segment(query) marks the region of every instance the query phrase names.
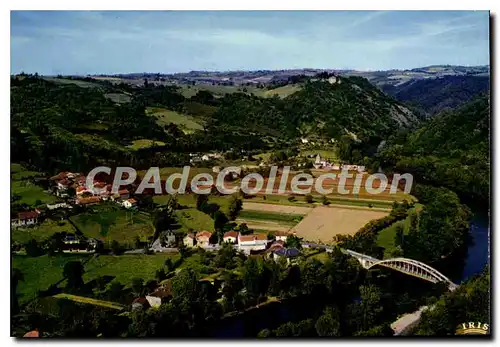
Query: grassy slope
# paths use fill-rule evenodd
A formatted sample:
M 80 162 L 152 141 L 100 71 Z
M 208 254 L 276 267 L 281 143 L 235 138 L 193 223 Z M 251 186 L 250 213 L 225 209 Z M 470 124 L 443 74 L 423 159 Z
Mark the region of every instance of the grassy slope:
M 291 84 L 269 90 L 262 92 L 263 96 L 268 97 L 275 95 L 277 95 L 282 98 L 286 97 L 300 90 L 301 86 L 297 84 Z
M 12 195 L 16 194 L 21 196 L 19 202 L 27 204 L 31 206 L 35 206 L 36 201 L 40 200 L 42 204 L 52 203 L 58 199 L 55 196 L 45 193 L 42 188 L 31 182 L 31 179 L 43 175 L 37 172 L 27 170 L 19 164 L 11 164 L 11 193 Z
M 140 237 L 142 241 L 146 241 L 147 237 L 152 235 L 154 231 L 151 217 L 148 217 L 141 213 L 136 211 L 130 211 L 122 209 L 111 208 L 105 205 L 91 207 L 95 212 L 90 211 L 71 217 L 71 220 L 81 229 L 85 236 L 100 239 L 107 242 L 114 240 L 124 244 L 132 245 L 136 236 Z
M 173 123 L 181 127 L 186 132 L 197 130 L 203 130 L 203 122 L 191 116 L 185 115 L 163 108 L 154 108 L 148 107 L 146 111 L 149 114 L 158 117 L 157 123 L 161 125 L 166 125 L 170 123 Z
M 34 239 L 39 242 L 44 240 L 48 238 L 52 235 L 57 232 L 64 232 L 73 233 L 76 231 L 72 224 L 65 220 L 60 222 L 53 221 L 53 220 L 48 219 L 39 225 L 33 227 L 17 229 L 12 229 L 12 241 L 18 242 L 23 244 L 28 242 L 29 240 Z
M 398 225 L 402 225 L 404 234 L 408 234 L 410 225 L 410 218 L 409 216 L 405 219 L 397 222 L 382 230 L 378 233 L 377 244 L 380 246 L 385 248 L 384 258 L 389 257 L 390 254 L 395 247 L 395 238 L 396 228 Z M 422 205 L 417 203 L 410 211 L 409 214 L 414 214 L 419 212 L 416 211 L 422 207 Z

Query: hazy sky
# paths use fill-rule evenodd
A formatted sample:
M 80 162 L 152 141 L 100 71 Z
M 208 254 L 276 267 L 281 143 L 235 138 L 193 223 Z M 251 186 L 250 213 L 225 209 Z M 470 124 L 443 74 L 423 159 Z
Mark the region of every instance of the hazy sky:
M 142 12 L 36 11 L 32 12 L 12 11 L 11 16 L 11 72 L 37 72 L 41 74 L 78 74 L 148 72 L 184 72 L 192 70 L 241 70 L 304 68 L 348 68 L 371 70 L 418 67 L 437 64 L 470 65 L 489 65 L 489 15 L 487 11 L 464 11 L 458 12 L 438 11 L 361 11 L 287 12 L 283 11 L 169 12 Z

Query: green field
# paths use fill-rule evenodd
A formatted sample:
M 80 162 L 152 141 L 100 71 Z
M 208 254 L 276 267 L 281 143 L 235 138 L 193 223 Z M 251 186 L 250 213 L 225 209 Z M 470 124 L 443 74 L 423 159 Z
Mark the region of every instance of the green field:
M 147 237 L 154 233 L 153 219 L 140 212 L 121 209 L 115 206 L 109 205 L 90 206 L 89 211 L 69 218 L 78 226 L 78 227 L 86 237 L 90 237 L 102 240 L 105 242 L 110 242 L 114 240 L 131 247 L 135 241 L 136 235 L 143 241 L 147 241 Z
M 37 240 L 39 242 L 44 240 L 48 238 L 56 232 L 60 232 L 75 233 L 75 229 L 72 224 L 65 220 L 57 222 L 49 219 L 47 219 L 42 223 L 33 227 L 13 229 L 11 233 L 12 241 L 17 242 L 24 244 L 33 239 Z
M 24 281 L 22 281 L 18 284 L 19 302 L 25 302 L 32 299 L 36 294 L 38 290 L 45 290 L 51 285 L 56 283 L 64 277 L 62 276 L 64 265 L 69 261 L 75 261 L 88 259 L 89 255 L 78 255 L 65 254 L 52 257 L 46 255 L 38 257 L 18 256 L 12 256 L 12 268 L 16 268 L 20 270 L 24 277 Z
M 282 98 L 284 98 L 302 89 L 301 85 L 295 84 L 289 84 L 284 86 L 269 90 L 264 91 L 261 96 L 270 97 L 276 95 L 277 95 Z
M 53 296 L 53 297 L 57 299 L 64 299 L 74 301 L 80 303 L 90 304 L 92 305 L 121 310 L 125 307 L 121 305 L 120 304 L 108 301 L 99 300 L 91 298 L 85 297 L 69 294 L 64 293 L 60 293 Z
M 165 144 L 164 142 L 147 139 L 142 139 L 138 140 L 134 140 L 129 146 L 126 147 L 137 150 L 138 149 L 153 147 L 153 145 L 158 146 L 164 146 Z
M 304 156 L 315 155 L 320 154 L 321 158 L 325 158 L 330 160 L 333 161 L 337 160 L 337 154 L 335 150 L 333 149 L 328 150 L 320 149 L 309 149 L 307 150 L 302 150 L 300 151 L 300 155 Z M 315 157 L 310 159 L 315 160 Z
M 389 257 L 391 253 L 395 247 L 395 241 L 396 229 L 398 225 L 402 225 L 404 234 L 406 235 L 409 233 L 410 221 L 410 215 L 415 214 L 423 206 L 417 203 L 409 212 L 409 216 L 405 219 L 394 223 L 388 227 L 382 230 L 378 233 L 377 244 L 385 249 L 384 254 L 384 258 Z
M 180 225 L 179 231 L 186 233 L 192 231 L 196 232 L 203 231 L 207 231 L 214 232 L 214 222 L 212 218 L 207 214 L 194 208 L 189 209 L 184 209 L 175 211 L 176 218 Z
M 163 108 L 155 108 L 149 107 L 145 110 L 148 114 L 153 115 L 157 117 L 157 123 L 162 126 L 172 123 L 178 125 L 186 134 L 195 130 L 204 130 L 203 122 L 191 116 L 182 114 Z
M 120 93 L 107 93 L 109 94 L 105 94 L 104 96 L 109 99 L 116 103 L 120 104 L 124 103 L 128 103 L 131 101 L 131 97 L 128 95 Z
M 37 206 L 41 206 L 46 204 L 55 202 L 57 198 L 51 194 L 47 193 L 39 186 L 32 182 L 33 179 L 37 177 L 43 177 L 42 173 L 27 170 L 19 164 L 11 164 L 11 196 L 19 196 L 19 200 L 15 202 L 24 203 L 33 207 Z M 40 203 L 37 205 L 37 201 Z
M 90 82 L 79 80 L 75 80 L 64 78 L 62 78 L 50 77 L 45 76 L 42 78 L 48 81 L 60 84 L 74 84 L 80 87 L 85 88 L 100 88 L 102 87 L 98 83 Z
M 239 217 L 246 220 L 257 220 L 255 221 L 263 220 L 279 222 L 285 224 L 290 225 L 288 224 L 294 225 L 298 223 L 304 217 L 300 215 L 279 213 L 273 212 L 256 211 L 250 210 L 244 210 L 240 212 Z

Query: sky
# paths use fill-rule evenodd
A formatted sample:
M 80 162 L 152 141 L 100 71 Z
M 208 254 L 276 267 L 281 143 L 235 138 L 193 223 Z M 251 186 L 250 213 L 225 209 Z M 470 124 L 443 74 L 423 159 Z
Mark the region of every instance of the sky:
M 73 11 L 11 11 L 11 73 L 37 73 L 46 75 L 65 74 L 112 74 L 137 72 L 170 73 L 198 70 L 216 71 L 308 68 L 374 70 L 404 69 L 443 64 L 472 66 L 489 64 L 489 13 L 485 11 L 216 11 L 209 12 L 197 11 L 123 11 L 119 12 Z

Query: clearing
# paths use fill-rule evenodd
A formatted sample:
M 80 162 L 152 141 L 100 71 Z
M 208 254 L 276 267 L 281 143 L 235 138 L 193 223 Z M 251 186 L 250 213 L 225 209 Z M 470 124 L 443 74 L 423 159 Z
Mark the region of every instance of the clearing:
M 137 150 L 138 149 L 147 148 L 157 146 L 164 146 L 165 144 L 164 142 L 147 139 L 141 139 L 139 140 L 135 140 L 129 145 L 126 147 Z
M 299 237 L 303 237 L 304 240 L 311 241 L 331 242 L 334 236 L 338 234 L 349 235 L 353 235 L 362 227 L 370 221 L 381 218 L 388 215 L 388 212 L 331 207 L 318 206 L 311 211 L 301 222 L 292 229 Z
M 157 117 L 157 123 L 163 126 L 172 123 L 176 124 L 180 128 L 186 133 L 191 133 L 196 130 L 202 130 L 204 129 L 202 121 L 191 116 L 186 115 L 173 111 L 169 110 L 165 108 L 158 108 L 148 107 L 146 110 L 147 114 Z

